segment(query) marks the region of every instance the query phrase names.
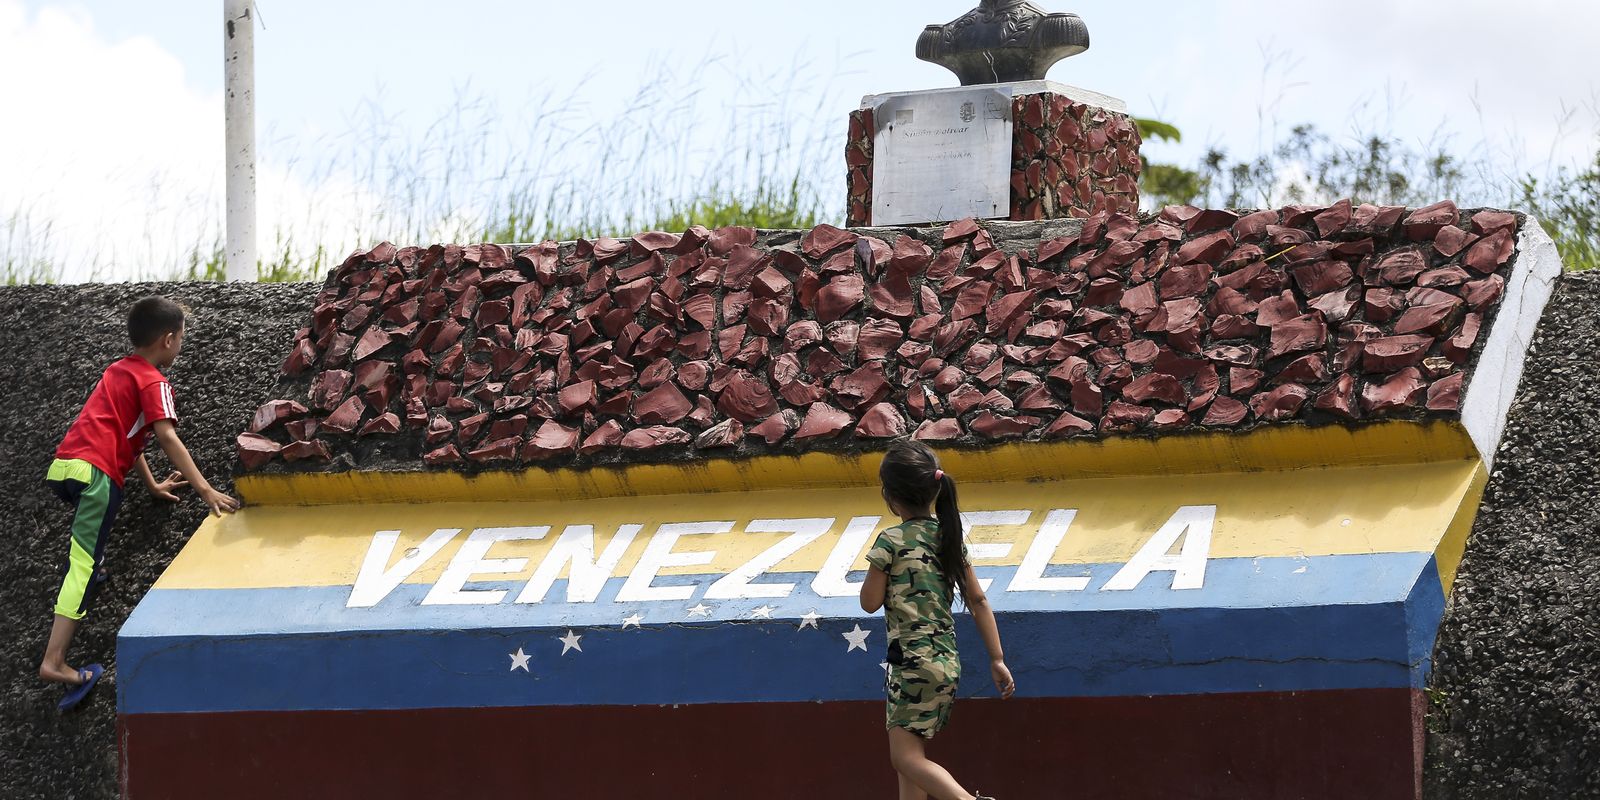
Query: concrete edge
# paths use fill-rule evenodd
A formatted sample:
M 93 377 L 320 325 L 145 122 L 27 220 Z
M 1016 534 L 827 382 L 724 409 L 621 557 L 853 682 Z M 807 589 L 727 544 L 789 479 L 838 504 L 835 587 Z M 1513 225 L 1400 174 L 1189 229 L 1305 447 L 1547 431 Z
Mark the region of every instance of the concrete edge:
M 1537 327 L 1563 268 L 1560 255 L 1552 239 L 1535 218 L 1529 215 L 1518 236 L 1518 257 L 1463 398 L 1460 416 L 1488 470 L 1492 471 L 1495 456 Z
M 1013 97 L 1032 94 L 1051 93 L 1067 96 L 1075 102 L 1121 114 L 1128 114 L 1128 106 L 1123 100 L 1097 92 L 1048 80 L 1038 80 L 971 86 L 944 87 L 935 89 L 891 92 L 867 95 L 862 98 L 860 109 L 872 109 L 886 100 L 896 97 L 936 94 L 990 88 L 1008 90 Z

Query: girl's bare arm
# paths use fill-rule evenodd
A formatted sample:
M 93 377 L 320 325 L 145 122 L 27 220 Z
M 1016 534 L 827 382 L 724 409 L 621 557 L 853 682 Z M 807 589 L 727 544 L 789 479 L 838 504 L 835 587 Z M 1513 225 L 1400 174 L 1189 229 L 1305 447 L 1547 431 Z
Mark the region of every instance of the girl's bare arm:
M 969 564 L 967 569 L 966 582 L 967 589 L 963 594 L 964 601 L 973 617 L 990 657 L 991 674 L 1003 698 L 1009 698 L 1015 690 L 1015 684 L 1008 667 L 1004 664 L 1004 654 L 995 618 L 991 607 L 974 571 Z
M 885 601 L 888 576 L 884 571 L 875 567 L 870 567 L 860 593 L 860 604 L 863 610 L 869 613 L 874 613 L 882 607 Z

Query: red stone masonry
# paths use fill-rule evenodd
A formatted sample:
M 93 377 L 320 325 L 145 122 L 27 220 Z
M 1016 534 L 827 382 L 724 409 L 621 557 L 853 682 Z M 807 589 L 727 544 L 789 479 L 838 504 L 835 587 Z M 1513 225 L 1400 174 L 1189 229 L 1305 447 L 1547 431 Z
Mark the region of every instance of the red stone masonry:
M 1145 220 L 1101 210 L 1081 224 L 1050 223 L 1074 235 L 1040 240 L 1035 226 L 962 220 L 942 229 L 765 231 L 736 227 L 514 248 L 492 244 L 397 248 L 387 243 L 353 255 L 330 276 L 283 366 L 283 392 L 258 410 L 238 444 L 245 469 L 403 469 L 416 465 L 464 469 L 716 457 L 818 449 L 861 450 L 902 434 L 969 447 L 1002 440 L 1242 429 L 1257 425 L 1457 416 L 1466 365 L 1503 292 L 1521 218 L 1503 211 L 1460 213 L 1451 202 L 1414 210 L 1344 203 L 1241 214 L 1176 206 Z
M 1011 221 L 1026 221 L 1070 217 L 1085 218 L 1097 212 L 1136 214 L 1139 200 L 1138 182 L 1142 166 L 1139 154 L 1141 142 L 1137 129 L 1130 116 L 1077 102 L 1058 93 L 1032 93 L 1013 98 L 1014 140 L 1011 182 Z M 875 131 L 872 109 L 861 109 L 851 113 L 846 151 L 848 202 L 847 224 L 852 227 L 871 226 L 872 176 Z

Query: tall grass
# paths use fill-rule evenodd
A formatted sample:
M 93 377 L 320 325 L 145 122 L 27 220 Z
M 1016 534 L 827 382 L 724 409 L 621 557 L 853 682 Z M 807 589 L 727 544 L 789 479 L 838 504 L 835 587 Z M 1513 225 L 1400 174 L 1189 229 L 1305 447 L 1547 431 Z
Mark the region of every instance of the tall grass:
M 352 250 L 382 240 L 406 243 L 445 241 L 527 242 L 732 224 L 801 229 L 824 221 L 842 225 L 844 112 L 853 105 L 830 90 L 772 96 L 766 87 L 790 85 L 785 75 L 746 77 L 732 97 L 666 89 L 715 83 L 703 78 L 738 66 L 713 58 L 685 72 L 653 64 L 650 81 L 616 109 L 577 94 L 536 96 L 512 112 L 468 91 L 415 136 L 406 110 L 380 92 L 353 109 L 342 132 L 318 137 L 264 135 L 260 173 L 264 211 L 258 279 L 272 281 L 318 279 Z M 1462 156 L 1446 141 L 1411 145 L 1385 133 L 1333 138 L 1309 126 L 1297 126 L 1260 154 L 1240 158 L 1214 148 L 1193 165 L 1151 164 L 1143 188 L 1148 208 L 1176 201 L 1237 208 L 1352 197 L 1363 201 L 1419 205 L 1450 197 L 1464 204 L 1522 208 L 1539 216 L 1551 229 L 1570 269 L 1600 265 L 1600 159 L 1585 169 L 1545 169 L 1539 177 L 1484 155 Z M 0 282 L 50 282 L 70 273 L 128 276 L 125 264 L 73 264 L 50 222 L 21 209 L 0 209 Z M 192 242 L 164 255 L 150 241 L 140 278 L 221 279 L 224 265 L 220 196 L 184 197 L 188 209 L 172 239 Z M 147 209 L 168 203 L 153 183 Z M 819 74 L 800 63 L 789 74 Z

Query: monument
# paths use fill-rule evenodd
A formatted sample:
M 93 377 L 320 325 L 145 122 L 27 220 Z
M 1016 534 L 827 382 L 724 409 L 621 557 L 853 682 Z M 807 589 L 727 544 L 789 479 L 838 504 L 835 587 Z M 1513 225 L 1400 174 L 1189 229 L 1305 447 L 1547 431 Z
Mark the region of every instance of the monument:
M 916 57 L 951 69 L 963 87 L 869 95 L 852 115 L 846 151 L 849 225 L 890 225 L 945 222 L 970 216 L 987 219 L 1037 220 L 1087 216 L 1098 211 L 1133 213 L 1138 208 L 1139 134 L 1122 101 L 1097 93 L 1044 80 L 1051 65 L 1089 49 L 1087 25 L 1074 14 L 1045 13 L 1029 2 L 986 0 L 977 8 L 948 24 L 927 26 L 916 44 Z

